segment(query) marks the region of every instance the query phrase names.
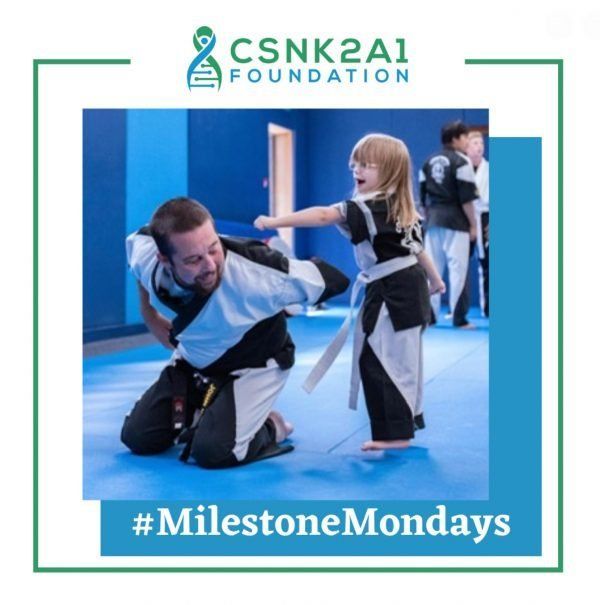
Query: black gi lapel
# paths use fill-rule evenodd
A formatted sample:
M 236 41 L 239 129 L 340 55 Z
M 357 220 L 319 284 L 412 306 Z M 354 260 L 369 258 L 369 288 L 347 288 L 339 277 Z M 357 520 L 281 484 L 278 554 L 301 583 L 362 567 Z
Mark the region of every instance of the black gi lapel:
M 157 261 L 152 273 L 152 279 L 151 281 L 154 292 L 160 302 L 169 308 L 177 314 L 173 320 L 170 338 L 171 343 L 175 346 L 179 343 L 175 337 L 179 334 L 189 325 L 200 312 L 211 296 L 203 296 L 197 293 L 186 303 L 182 298 L 172 296 L 167 289 L 159 285 L 156 278 L 160 263 Z
M 171 333 L 173 339 L 188 327 L 210 299 L 211 295 L 203 296 L 196 294 L 187 304 L 183 305 L 177 312 L 177 316 L 173 320 Z

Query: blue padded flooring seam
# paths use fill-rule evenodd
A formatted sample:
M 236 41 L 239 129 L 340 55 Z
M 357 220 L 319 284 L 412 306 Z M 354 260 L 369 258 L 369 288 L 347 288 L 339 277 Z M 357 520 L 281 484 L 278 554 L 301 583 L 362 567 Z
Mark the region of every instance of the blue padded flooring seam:
M 370 424 L 366 422 L 349 435 L 337 443 L 327 450 L 327 454 L 331 454 L 339 447 L 349 440 L 358 433 L 362 431 Z

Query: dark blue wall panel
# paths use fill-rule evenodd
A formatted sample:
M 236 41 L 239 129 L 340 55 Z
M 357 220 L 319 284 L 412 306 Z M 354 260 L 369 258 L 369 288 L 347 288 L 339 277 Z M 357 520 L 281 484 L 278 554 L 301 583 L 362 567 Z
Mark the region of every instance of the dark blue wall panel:
M 123 276 L 126 265 L 124 242 L 125 224 L 125 187 L 126 165 L 125 161 L 126 139 L 126 110 L 84 110 L 83 115 L 83 325 L 85 330 L 125 324 L 125 283 Z
M 217 219 L 247 223 L 251 223 L 258 214 L 267 213 L 269 206 L 269 190 L 264 181 L 269 177 L 269 149 L 268 126 L 269 122 L 294 130 L 297 162 L 296 171 L 296 203 L 305 197 L 305 184 L 303 164 L 305 155 L 304 126 L 306 119 L 302 112 L 295 110 L 189 110 L 189 167 L 188 171 L 189 195 L 203 203 L 209 208 Z
M 352 196 L 353 182 L 347 166 L 351 149 L 358 139 L 369 132 L 384 132 L 401 138 L 407 143 L 413 159 L 415 195 L 418 169 L 429 154 L 440 147 L 439 135 L 442 124 L 453 119 L 462 119 L 469 124 L 484 126 L 488 123 L 488 110 L 471 109 L 399 110 L 279 110 L 275 109 L 233 110 L 190 110 L 178 140 L 187 147 L 187 193 L 177 186 L 177 193 L 186 193 L 206 204 L 220 222 L 250 225 L 257 215 L 268 212 L 269 189 L 264 184 L 269 172 L 268 124 L 272 122 L 295 131 L 295 202 L 298 209 L 317 204 L 329 204 Z M 127 119 L 125 110 L 86 110 L 83 115 L 84 137 L 84 226 L 84 330 L 127 324 L 124 272 L 126 265 L 123 241 L 128 227 L 126 218 L 142 211 L 139 200 L 127 200 Z M 296 253 L 301 259 L 316 255 L 330 261 L 352 276 L 357 272 L 350 244 L 332 227 L 323 229 L 297 229 L 296 234 Z M 160 162 L 160 181 L 186 178 L 179 161 L 186 156 L 178 152 L 178 162 Z M 138 167 L 146 166 L 146 145 L 139 145 L 134 152 Z M 143 172 L 129 175 L 129 191 L 137 191 L 135 182 L 140 179 L 146 183 Z M 162 120 L 164 110 L 147 117 L 145 124 Z M 477 303 L 477 280 L 475 275 L 472 284 L 472 302 Z M 171 115 L 167 115 L 158 126 L 172 125 Z M 147 136 L 155 136 L 150 128 Z

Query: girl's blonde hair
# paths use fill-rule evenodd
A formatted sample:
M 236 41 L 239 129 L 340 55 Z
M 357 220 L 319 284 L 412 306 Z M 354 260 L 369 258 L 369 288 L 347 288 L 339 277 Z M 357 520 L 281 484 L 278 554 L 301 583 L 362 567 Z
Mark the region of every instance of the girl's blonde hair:
M 369 134 L 358 141 L 351 152 L 350 162 L 376 165 L 379 172 L 379 181 L 378 188 L 386 198 L 388 206 L 388 213 L 387 220 L 401 227 L 408 227 L 415 223 L 420 217 L 416 211 L 412 188 L 412 167 L 409 152 L 403 141 L 394 137 L 383 134 Z

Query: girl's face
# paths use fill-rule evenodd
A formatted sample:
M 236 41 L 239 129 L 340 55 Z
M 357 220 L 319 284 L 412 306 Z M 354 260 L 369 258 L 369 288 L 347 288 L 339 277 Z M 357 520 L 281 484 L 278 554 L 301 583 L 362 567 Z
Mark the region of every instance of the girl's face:
M 380 182 L 379 173 L 379 169 L 376 164 L 364 162 L 352 161 L 350 164 L 350 170 L 352 171 L 356 190 L 358 193 L 365 194 L 373 192 L 377 190 Z

